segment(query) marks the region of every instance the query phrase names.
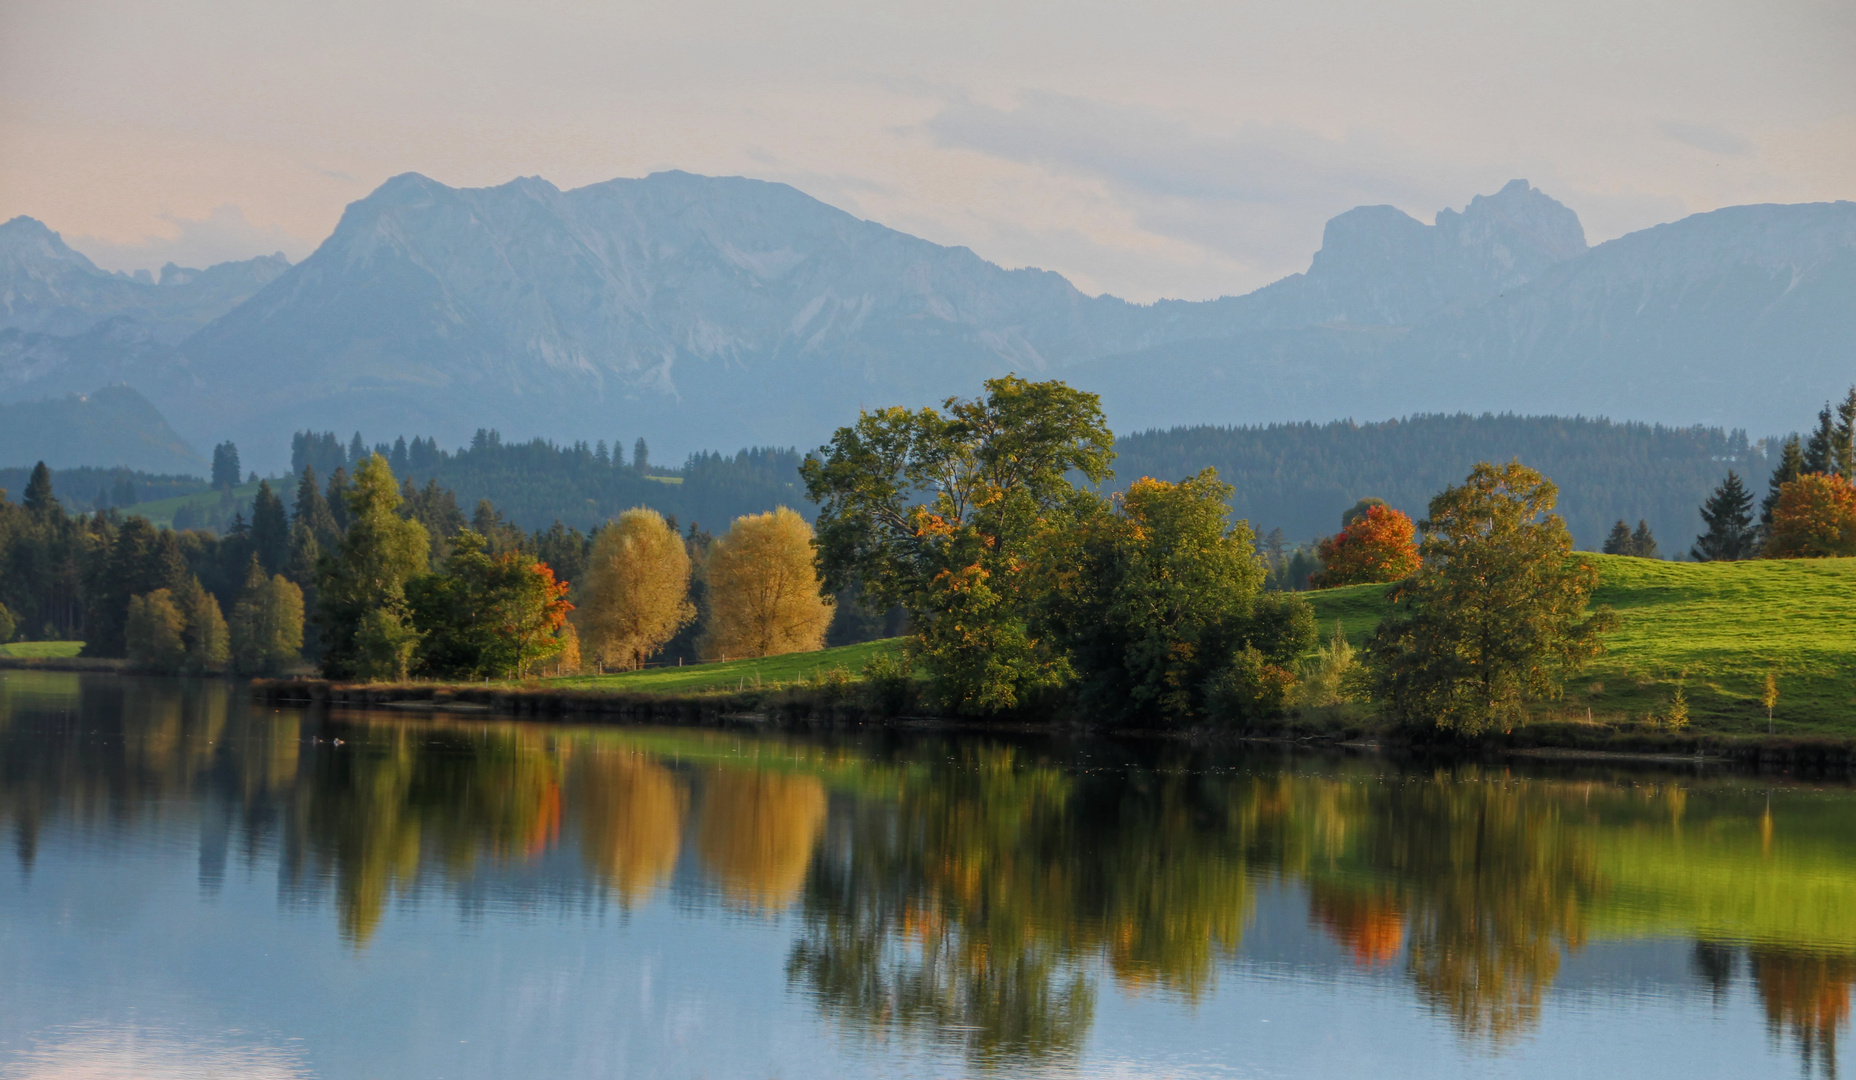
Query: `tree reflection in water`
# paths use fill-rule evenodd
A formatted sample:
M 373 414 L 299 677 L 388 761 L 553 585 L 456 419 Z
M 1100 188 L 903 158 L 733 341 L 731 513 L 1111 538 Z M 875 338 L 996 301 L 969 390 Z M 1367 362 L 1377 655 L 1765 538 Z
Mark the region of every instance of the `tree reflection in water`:
M 785 971 L 790 983 L 847 1030 L 931 1039 L 985 1066 L 1076 1060 L 1103 992 L 1164 995 L 1189 1004 L 1207 997 L 1240 949 L 1259 888 L 1284 886 L 1307 896 L 1307 919 L 1354 964 L 1392 972 L 1466 1040 L 1500 1049 L 1536 1026 L 1565 956 L 1589 939 L 1692 937 L 1695 984 L 1725 1003 L 1743 971 L 1775 1038 L 1796 1045 L 1808 1070 L 1832 1071 L 1856 976 L 1855 852 L 1846 790 L 1756 803 L 1737 784 L 1552 773 L 1535 779 L 1474 766 L 1406 772 L 1376 760 L 1289 763 L 1154 749 L 880 737 L 842 740 L 251 711 L 230 684 L 9 673 L 0 683 L 0 817 L 28 874 L 49 823 L 120 832 L 137 822 L 198 813 L 202 888 L 213 888 L 234 848 L 250 867 L 276 851 L 287 903 L 331 902 L 341 935 L 365 949 L 390 905 L 435 887 L 463 892 L 488 879 L 512 889 L 563 888 L 578 902 L 636 908 L 673 887 L 684 850 L 690 902 L 799 916 Z

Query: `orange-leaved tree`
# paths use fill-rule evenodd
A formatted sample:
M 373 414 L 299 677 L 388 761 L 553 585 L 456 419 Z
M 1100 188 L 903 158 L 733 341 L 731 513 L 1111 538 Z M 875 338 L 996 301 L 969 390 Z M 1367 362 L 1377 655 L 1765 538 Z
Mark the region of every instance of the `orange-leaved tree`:
M 1310 582 L 1315 589 L 1366 583 L 1381 583 L 1402 580 L 1419 570 L 1419 559 L 1413 522 L 1406 514 L 1382 504 L 1368 506 L 1338 533 L 1321 541 L 1317 549 L 1324 568 L 1312 576 Z
M 1838 557 L 1856 555 L 1856 490 L 1847 479 L 1819 473 L 1809 473 L 1783 484 L 1773 510 L 1766 555 L 1782 558 Z

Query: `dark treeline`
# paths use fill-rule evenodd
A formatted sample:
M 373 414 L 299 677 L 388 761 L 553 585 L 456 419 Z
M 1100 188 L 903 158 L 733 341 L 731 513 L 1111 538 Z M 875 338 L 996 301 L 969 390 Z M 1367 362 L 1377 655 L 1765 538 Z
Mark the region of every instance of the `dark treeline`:
M 292 443 L 292 472 L 300 476 L 306 465 L 326 479 L 339 467 L 351 472 L 362 456 L 377 452 L 386 458 L 396 477 L 407 478 L 423 489 L 430 481 L 455 493 L 460 506 L 473 507 L 482 499 L 493 503 L 509 522 L 526 529 L 545 529 L 553 523 L 588 531 L 626 509 L 643 506 L 683 521 L 720 529 L 739 516 L 787 506 L 809 517 L 813 514 L 798 481 L 799 453 L 794 449 L 751 448 L 729 455 L 699 452 L 675 468 L 654 465 L 642 438 L 630 448 L 580 442 L 562 446 L 543 439 L 506 444 L 495 430 L 480 430 L 469 445 L 450 452 L 438 448 L 436 440 L 418 437 L 368 445 L 357 432 L 345 445 L 332 433 L 298 432 Z
M 1554 479 L 1560 492 L 1558 509 L 1581 548 L 1598 549 L 1616 520 L 1645 521 L 1656 535 L 1687 538 L 1704 530 L 1697 509 L 1731 466 L 1745 476 L 1769 467 L 1765 442 L 1749 443 L 1745 433 L 1710 427 L 1673 428 L 1599 419 L 1460 414 L 1419 416 L 1379 423 L 1301 423 L 1248 427 L 1196 427 L 1143 432 L 1116 440 L 1116 485 L 1122 487 L 1144 475 L 1173 481 L 1209 466 L 1236 489 L 1232 502 L 1237 516 L 1248 519 L 1261 537 L 1278 527 L 1294 542 L 1336 531 L 1341 513 L 1362 497 L 1377 497 L 1418 519 L 1435 492 L 1457 481 L 1478 461 L 1504 462 L 1517 457 Z
M 78 467 L 51 471 L 52 480 L 61 493 L 61 501 L 71 510 L 95 510 L 126 507 L 141 503 L 196 493 L 208 489 L 210 483 L 203 478 L 187 475 L 153 474 L 125 468 Z M 33 468 L 27 467 L 0 468 L 0 490 L 23 492 Z

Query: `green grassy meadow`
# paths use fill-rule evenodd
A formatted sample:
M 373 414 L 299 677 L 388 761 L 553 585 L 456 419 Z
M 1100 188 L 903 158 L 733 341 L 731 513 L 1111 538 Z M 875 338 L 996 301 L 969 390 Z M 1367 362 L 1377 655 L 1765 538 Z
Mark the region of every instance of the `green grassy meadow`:
M 23 659 L 59 659 L 76 657 L 84 645 L 82 641 L 26 641 L 0 645 L 0 656 Z
M 904 639 L 896 638 L 816 651 L 760 658 L 673 667 L 663 667 L 603 675 L 578 675 L 545 680 L 546 687 L 555 688 L 674 694 L 717 692 L 759 688 L 770 689 L 818 678 L 835 669 L 841 669 L 855 680 L 869 660 L 877 654 L 899 652 Z
M 201 509 L 218 508 L 225 493 L 217 490 L 207 490 L 187 495 L 135 504 L 123 512 L 145 517 L 157 527 L 171 527 L 176 514 L 183 506 L 194 506 Z M 249 502 L 257 494 L 260 482 L 254 480 L 231 489 L 230 493 L 233 499 L 242 502 Z M 294 497 L 294 489 L 288 492 L 274 486 L 281 496 L 287 499 Z
M 1693 733 L 1764 734 L 1768 720 L 1759 699 L 1767 670 L 1776 671 L 1780 694 L 1772 725 L 1778 735 L 1856 735 L 1856 584 L 1856 559 L 1762 560 L 1728 563 L 1685 563 L 1581 553 L 1598 565 L 1602 579 L 1593 602 L 1611 605 L 1621 626 L 1607 638 L 1607 652 L 1567 684 L 1563 700 L 1541 706 L 1541 718 L 1656 729 L 1666 717 L 1678 684 L 1686 692 Z M 1388 609 L 1384 586 L 1355 586 L 1307 594 L 1327 633 L 1337 619 L 1358 645 Z

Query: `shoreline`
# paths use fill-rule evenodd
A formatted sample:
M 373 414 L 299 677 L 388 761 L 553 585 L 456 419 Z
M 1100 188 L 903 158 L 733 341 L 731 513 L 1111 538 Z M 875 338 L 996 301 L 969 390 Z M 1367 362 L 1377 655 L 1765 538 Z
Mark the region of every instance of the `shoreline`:
M 1469 743 L 1419 743 L 1381 733 L 1312 729 L 1287 721 L 1268 728 L 1242 731 L 1203 727 L 1183 729 L 1118 729 L 1070 721 L 988 721 L 930 716 L 889 716 L 870 709 L 856 695 L 796 689 L 682 695 L 601 690 L 551 690 L 539 687 L 432 683 L 402 684 L 346 684 L 311 678 L 253 679 L 249 688 L 254 699 L 268 703 L 388 709 L 410 713 L 454 713 L 559 722 L 717 726 L 740 724 L 797 729 L 877 726 L 899 730 L 1108 738 L 1163 739 L 1203 745 L 1238 743 L 1443 757 L 1574 762 L 1632 762 L 1684 767 L 1709 766 L 1770 770 L 1799 768 L 1837 772 L 1856 770 L 1856 737 L 1569 731 L 1564 725 L 1540 724 Z

